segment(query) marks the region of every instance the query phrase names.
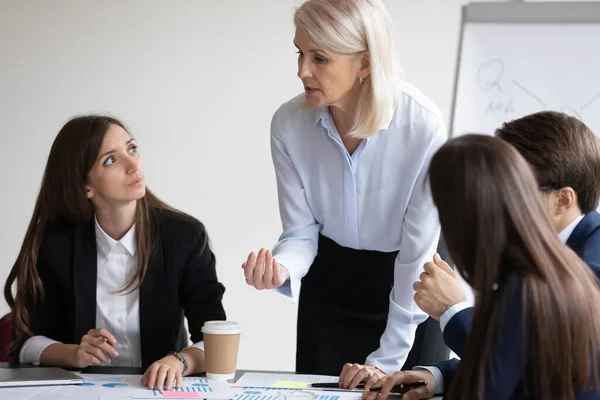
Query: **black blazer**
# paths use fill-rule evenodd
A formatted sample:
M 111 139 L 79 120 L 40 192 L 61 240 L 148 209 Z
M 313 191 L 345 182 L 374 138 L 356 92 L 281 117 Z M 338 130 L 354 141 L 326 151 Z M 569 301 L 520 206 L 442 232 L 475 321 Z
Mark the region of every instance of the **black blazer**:
M 201 329 L 205 321 L 227 319 L 221 301 L 225 288 L 217 279 L 214 255 L 209 247 L 207 234 L 202 224 L 193 218 L 164 210 L 152 210 L 155 236 L 145 277 L 139 289 L 140 326 L 142 367 L 146 368 L 154 362 L 166 356 L 168 352 L 181 350 L 179 343 L 184 312 L 187 318 L 192 342 L 198 342 L 204 339 Z M 79 344 L 82 338 L 90 329 L 101 328 L 95 326 L 96 315 L 97 255 L 94 220 L 77 228 L 69 224 L 52 224 L 47 228 L 39 251 L 37 268 L 44 287 L 44 301 L 32 313 L 31 323 L 33 335 L 41 335 L 68 344 Z

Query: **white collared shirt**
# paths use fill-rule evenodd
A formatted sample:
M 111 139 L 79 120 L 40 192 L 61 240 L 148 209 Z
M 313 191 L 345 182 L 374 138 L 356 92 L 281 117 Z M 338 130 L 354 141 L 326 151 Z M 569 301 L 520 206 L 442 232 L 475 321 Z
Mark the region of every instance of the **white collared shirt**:
M 135 226 L 130 229 L 120 241 L 116 241 L 103 231 L 96 220 L 95 228 L 97 247 L 97 278 L 96 327 L 105 329 L 114 335 L 117 340 L 115 348 L 119 356 L 112 359 L 111 365 L 141 367 L 141 349 L 139 311 L 139 289 L 118 293 L 114 293 L 125 287 L 126 283 L 136 274 L 137 262 L 135 243 Z
M 456 304 L 451 307 L 442 314 L 440 318 L 440 327 L 443 333 L 449 321 L 458 313 L 466 308 L 473 307 L 474 303 L 472 300 L 468 300 Z M 425 369 L 431 372 L 434 377 L 436 384 L 436 395 L 444 392 L 444 383 L 443 376 L 439 368 L 432 366 L 419 366 L 414 369 Z M 574 220 L 557 235 L 561 243 L 565 244 L 577 226 L 585 216 L 583 213 Z
M 438 217 L 426 181 L 427 171 L 431 157 L 448 138 L 440 110 L 414 86 L 405 84 L 391 122 L 370 139 L 364 139 L 352 155 L 347 151 L 327 107 L 316 109 L 301 106 L 303 94 L 282 105 L 273 117 L 271 128 L 271 148 L 277 179 L 279 203 L 283 232 L 273 251 L 273 257 L 290 272 L 290 280 L 276 291 L 297 300 L 301 279 L 308 271 L 316 255 L 319 232 L 344 247 L 385 252 L 399 251 L 395 263 L 394 286 L 390 294 L 390 309 L 386 329 L 380 341 L 380 347 L 366 359 L 366 363 L 374 365 L 389 374 L 401 368 L 413 343 L 416 326 L 428 317 L 415 305 L 413 283 L 417 280 L 426 261 L 430 261 L 436 251 L 439 237 Z M 366 267 L 365 273 L 378 273 Z
M 114 335 L 117 340 L 115 349 L 120 356 L 111 358 L 111 366 L 141 367 L 142 363 L 139 312 L 139 289 L 118 293 L 136 273 L 137 263 L 135 240 L 135 226 L 130 229 L 121 240 L 117 241 L 104 232 L 96 219 L 95 228 L 97 255 L 96 316 L 96 328 L 104 328 Z M 43 336 L 34 336 L 27 340 L 20 351 L 19 362 L 39 364 L 40 355 L 47 346 L 57 342 Z M 204 343 L 200 342 L 192 346 L 204 351 Z
M 585 214 L 583 214 L 579 216 L 574 220 L 558 234 L 558 237 L 560 241 L 564 244 L 566 244 L 569 238 L 577 226 L 582 220 L 585 216 Z

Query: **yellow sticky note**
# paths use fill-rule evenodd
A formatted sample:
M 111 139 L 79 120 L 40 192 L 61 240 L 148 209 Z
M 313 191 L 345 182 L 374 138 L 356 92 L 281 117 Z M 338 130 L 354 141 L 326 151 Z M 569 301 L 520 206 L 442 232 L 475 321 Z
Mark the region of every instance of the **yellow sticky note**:
M 275 388 L 283 388 L 296 389 L 300 389 L 309 388 L 309 383 L 290 381 L 277 381 L 274 385 Z

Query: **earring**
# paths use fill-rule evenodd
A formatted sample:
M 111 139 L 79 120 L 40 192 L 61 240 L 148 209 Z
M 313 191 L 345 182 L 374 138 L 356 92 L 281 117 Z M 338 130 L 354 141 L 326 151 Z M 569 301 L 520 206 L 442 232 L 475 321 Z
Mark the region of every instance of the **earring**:
M 362 84 L 364 80 L 364 77 L 359 77 L 359 83 Z

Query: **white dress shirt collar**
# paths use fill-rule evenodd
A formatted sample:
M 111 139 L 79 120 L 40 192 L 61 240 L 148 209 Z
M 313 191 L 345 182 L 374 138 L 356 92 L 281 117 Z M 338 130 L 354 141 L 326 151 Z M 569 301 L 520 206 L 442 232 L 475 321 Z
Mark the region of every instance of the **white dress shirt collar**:
M 581 221 L 584 218 L 585 214 L 583 214 L 579 216 L 573 221 L 565 228 L 561 231 L 558 235 L 559 240 L 564 244 L 566 243 L 576 227 Z
M 131 227 L 129 231 L 118 242 L 111 237 L 103 230 L 98 221 L 95 217 L 95 226 L 96 240 L 98 247 L 99 252 L 101 253 L 103 257 L 107 257 L 111 253 L 115 246 L 119 243 L 124 247 L 131 256 L 135 256 L 136 249 L 135 242 L 135 225 Z

